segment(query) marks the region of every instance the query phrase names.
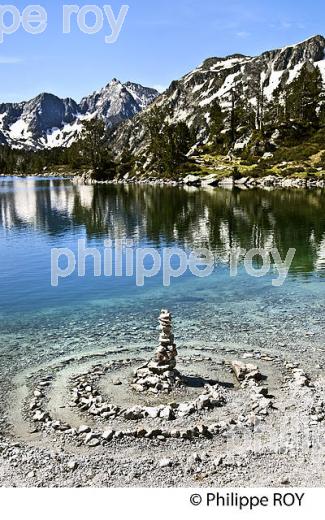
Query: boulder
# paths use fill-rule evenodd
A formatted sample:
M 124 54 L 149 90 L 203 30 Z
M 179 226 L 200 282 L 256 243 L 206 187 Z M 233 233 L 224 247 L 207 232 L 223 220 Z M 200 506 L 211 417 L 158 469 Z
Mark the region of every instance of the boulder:
M 243 177 L 234 181 L 236 185 L 246 185 L 248 183 L 249 179 L 249 177 Z
M 222 187 L 230 188 L 234 186 L 234 178 L 230 176 L 231 177 L 226 177 L 222 178 L 219 182 L 219 186 Z
M 202 186 L 205 187 L 209 186 L 214 187 L 218 186 L 219 182 L 219 178 L 218 175 L 215 174 L 211 174 L 207 176 L 202 178 L 201 183 Z
M 162 468 L 171 467 L 173 463 L 171 459 L 166 458 L 159 460 L 159 464 L 160 468 Z
M 171 420 L 174 418 L 174 414 L 173 409 L 169 406 L 165 406 L 160 412 L 160 417 L 167 420 Z
M 147 407 L 143 409 L 148 416 L 149 417 L 154 419 L 159 417 L 160 412 L 160 408 L 158 407 Z
M 187 175 L 183 180 L 183 184 L 185 184 L 191 186 L 199 186 L 201 185 L 201 181 L 200 177 L 199 177 L 195 175 Z

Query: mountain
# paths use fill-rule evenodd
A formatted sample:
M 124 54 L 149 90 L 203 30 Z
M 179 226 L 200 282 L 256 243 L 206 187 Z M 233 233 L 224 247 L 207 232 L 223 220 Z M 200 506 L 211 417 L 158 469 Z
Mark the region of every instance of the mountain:
M 96 114 L 97 117 L 101 117 L 108 125 L 116 125 L 125 120 L 131 118 L 139 112 L 146 108 L 157 97 L 158 93 L 156 90 L 144 87 L 138 84 L 128 82 L 123 85 L 117 79 L 113 79 L 108 85 L 98 92 L 96 92 L 89 96 L 82 99 L 80 105 L 80 110 L 82 114 Z
M 173 171 L 173 164 L 186 155 L 193 143 L 208 145 L 211 141 L 211 129 L 214 125 L 214 135 L 227 135 L 222 144 L 222 149 L 214 150 L 215 155 L 220 154 L 230 158 L 233 151 L 246 150 L 255 139 L 257 153 L 253 155 L 258 158 L 271 151 L 284 136 L 279 130 L 286 106 L 285 95 L 300 79 L 304 71 L 308 68 L 308 74 L 290 98 L 293 116 L 284 115 L 288 122 L 293 121 L 299 125 L 304 118 L 312 123 L 311 111 L 315 115 L 320 106 L 316 98 L 317 86 L 314 93 L 310 91 L 303 101 L 308 110 L 303 111 L 300 106 L 300 93 L 305 94 L 305 86 L 314 73 L 325 81 L 325 37 L 314 36 L 302 42 L 266 52 L 254 57 L 237 54 L 224 57 L 211 57 L 180 79 L 172 82 L 168 89 L 161 95 L 153 89 L 129 82 L 123 84 L 115 78 L 102 89 L 84 98 L 78 103 L 69 98 L 61 99 L 49 94 L 41 94 L 29 102 L 0 104 L 0 144 L 7 144 L 14 148 L 38 149 L 68 146 L 74 142 L 80 133 L 83 121 L 95 117 L 101 117 L 108 127 L 113 127 L 112 147 L 117 156 L 124 156 L 124 169 L 128 167 L 127 154 L 122 154 L 125 150 L 135 156 L 136 173 L 151 171 L 161 173 L 169 161 L 169 169 Z M 151 141 L 154 134 L 156 155 L 160 155 L 169 145 L 168 158 L 162 156 L 158 169 L 154 163 Z M 263 140 L 268 142 L 260 144 L 255 133 L 263 127 Z M 151 126 L 151 136 L 148 123 L 157 113 L 161 114 Z M 322 98 L 322 120 L 325 121 L 324 88 Z M 217 126 L 218 108 L 221 112 L 222 125 Z M 172 126 L 179 124 L 175 132 L 177 143 L 175 143 Z M 273 123 L 267 128 L 264 124 L 267 119 Z M 308 96 L 315 96 L 314 100 L 307 100 Z M 190 136 L 186 135 L 188 127 Z
M 102 118 L 108 127 L 114 127 L 124 120 L 131 118 L 146 107 L 158 96 L 158 92 L 154 89 L 128 82 L 124 84 L 114 78 L 106 87 L 82 99 L 79 105 L 72 98 L 61 99 L 51 94 L 44 93 L 27 102 L 0 104 L 0 144 L 7 144 L 14 148 L 29 148 L 33 149 L 50 148 L 60 146 L 67 146 L 72 143 L 81 131 L 83 120 L 98 117 Z
M 258 99 L 262 92 L 265 105 L 272 101 L 275 93 L 279 87 L 285 87 L 298 77 L 303 66 L 308 63 L 311 68 L 318 67 L 325 81 L 325 38 L 321 36 L 315 36 L 300 43 L 282 48 L 265 52 L 256 57 L 247 56 L 240 54 L 236 54 L 225 57 L 214 57 L 206 59 L 201 65 L 177 81 L 173 81 L 168 89 L 154 101 L 150 107 L 117 129 L 115 137 L 115 147 L 118 152 L 127 146 L 133 153 L 146 155 L 147 136 L 145 123 L 148 115 L 156 108 L 162 109 L 167 116 L 170 123 L 184 122 L 194 130 L 197 140 L 205 141 L 208 137 L 211 115 L 211 108 L 216 101 L 225 113 L 230 112 L 233 102 L 234 91 L 236 95 L 236 103 L 240 102 L 242 106 L 257 110 Z M 241 136 L 241 141 L 236 143 L 235 147 L 244 146 L 248 136 Z

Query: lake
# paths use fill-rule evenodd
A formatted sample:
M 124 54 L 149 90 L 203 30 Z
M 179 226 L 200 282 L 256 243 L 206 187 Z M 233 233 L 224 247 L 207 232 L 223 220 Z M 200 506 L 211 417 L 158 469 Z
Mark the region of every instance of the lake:
M 247 345 L 247 349 L 271 348 L 292 350 L 312 348 L 310 338 L 314 337 L 313 346 L 324 341 L 322 326 L 325 303 L 324 281 L 325 267 L 325 190 L 233 190 L 127 185 L 107 185 L 85 186 L 61 179 L 1 177 L 0 185 L 0 353 L 15 366 L 42 360 L 54 355 L 109 346 L 132 348 L 132 344 L 142 340 L 154 345 L 157 340 L 156 319 L 160 308 L 169 308 L 175 316 L 176 339 L 185 346 L 192 342 L 213 342 L 217 345 Z M 79 239 L 85 239 L 88 246 L 103 250 L 103 240 L 129 239 L 139 247 L 152 247 L 159 251 L 166 247 L 179 247 L 188 251 L 200 247 L 207 247 L 217 259 L 216 269 L 208 278 L 198 278 L 188 272 L 171 282 L 170 287 L 163 287 L 161 275 L 146 280 L 143 287 L 136 287 L 134 276 L 94 277 L 91 261 L 87 263 L 86 274 L 82 279 L 75 274 L 59 281 L 58 287 L 51 287 L 51 248 L 68 248 L 75 252 Z M 296 253 L 287 280 L 281 288 L 272 286 L 273 273 L 260 278 L 251 278 L 240 264 L 237 278 L 231 278 L 229 272 L 229 253 L 234 247 L 247 249 L 276 247 L 284 259 L 289 248 L 296 248 Z

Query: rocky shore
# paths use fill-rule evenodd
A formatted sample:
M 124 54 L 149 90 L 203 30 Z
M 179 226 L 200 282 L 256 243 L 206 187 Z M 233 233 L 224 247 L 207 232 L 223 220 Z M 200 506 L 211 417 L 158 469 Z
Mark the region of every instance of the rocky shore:
M 27 176 L 38 178 L 62 178 L 71 179 L 74 183 L 94 185 L 97 184 L 130 184 L 170 186 L 186 186 L 196 188 L 217 188 L 230 189 L 237 188 L 242 190 L 259 188 L 264 189 L 283 189 L 287 188 L 306 189 L 325 188 L 325 180 L 315 176 L 305 177 L 283 177 L 275 175 L 270 175 L 263 177 L 249 177 L 235 178 L 231 176 L 221 178 L 218 174 L 200 175 L 191 174 L 178 179 L 164 178 L 159 178 L 152 176 L 131 176 L 128 174 L 121 178 L 117 178 L 110 180 L 98 181 L 91 178 L 92 171 L 83 172 L 51 171 L 46 170 L 38 174 L 29 175 Z M 28 175 L 16 175 L 14 176 L 25 177 Z M 0 174 L 0 178 L 8 175 Z
M 92 180 L 89 172 L 82 175 L 77 175 L 73 177 L 73 182 L 84 184 L 132 184 L 149 185 L 186 186 L 196 188 L 220 188 L 229 189 L 238 188 L 243 190 L 248 189 L 260 188 L 265 189 L 278 189 L 291 188 L 302 189 L 325 188 L 325 181 L 316 177 L 305 178 L 293 177 L 283 177 L 272 175 L 257 178 L 253 177 L 244 177 L 237 179 L 231 177 L 222 177 L 213 174 L 205 176 L 192 175 L 188 175 L 177 180 L 166 178 L 126 176 L 122 179 L 115 179 L 108 181 L 98 181 Z
M 169 334 L 167 347 L 177 342 L 177 371 L 188 380 L 188 384 L 169 393 L 160 393 L 130 391 L 134 372 L 149 362 L 160 347 L 156 325 L 146 303 L 141 312 L 126 313 L 88 308 L 82 316 L 63 315 L 57 330 L 45 315 L 29 329 L 19 322 L 16 329 L 2 336 L 0 439 L 0 486 L 54 487 L 187 486 L 199 487 L 266 486 L 324 487 L 325 481 L 324 467 L 325 399 L 323 303 L 322 298 L 313 299 L 314 305 L 291 294 L 294 305 L 286 298 L 277 294 L 272 299 L 263 292 L 252 308 L 244 300 L 238 309 L 223 307 L 222 298 L 214 305 L 189 302 L 184 312 L 184 300 L 173 307 L 176 341 Z M 163 318 L 163 332 L 169 332 L 167 320 Z M 160 313 L 156 307 L 154 318 Z M 213 388 L 213 396 L 206 393 Z

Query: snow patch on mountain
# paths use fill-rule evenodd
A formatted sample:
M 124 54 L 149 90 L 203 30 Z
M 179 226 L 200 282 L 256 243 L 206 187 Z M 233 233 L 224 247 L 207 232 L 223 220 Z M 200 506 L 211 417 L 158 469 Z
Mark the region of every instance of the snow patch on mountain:
M 19 119 L 9 127 L 9 135 L 10 139 L 15 140 L 27 139 L 27 138 L 31 137 L 32 134 L 29 130 L 28 122 L 23 120 L 24 119 Z

